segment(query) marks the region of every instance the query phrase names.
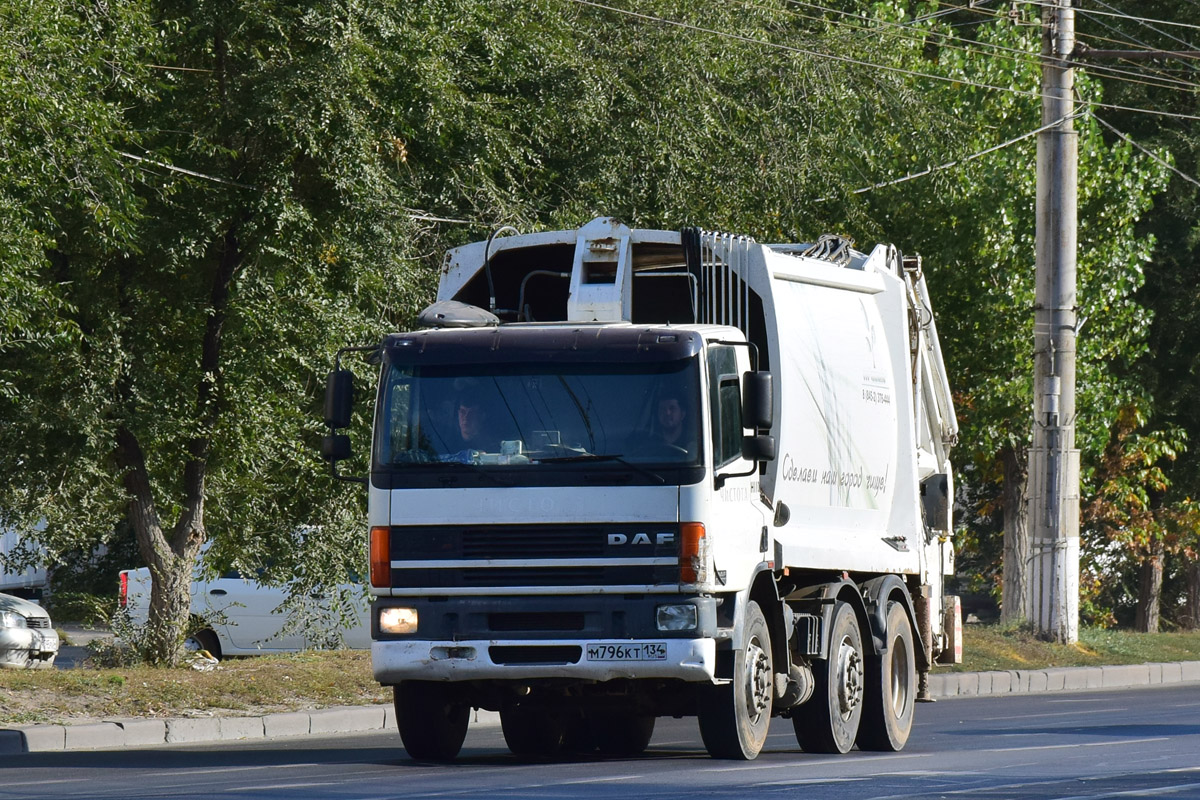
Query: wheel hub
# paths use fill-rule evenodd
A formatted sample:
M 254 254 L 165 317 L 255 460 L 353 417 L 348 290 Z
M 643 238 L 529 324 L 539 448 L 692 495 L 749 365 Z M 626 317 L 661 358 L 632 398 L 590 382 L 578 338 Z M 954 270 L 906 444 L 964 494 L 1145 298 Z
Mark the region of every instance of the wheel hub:
M 907 667 L 909 656 L 905 641 L 897 636 L 891 647 L 892 657 L 891 666 L 890 697 L 894 713 L 901 714 L 907 705 L 910 688 L 908 684 L 909 675 Z
M 861 655 L 848 638 L 843 638 L 838 651 L 838 704 L 841 717 L 846 720 L 862 702 L 864 687 L 863 663 Z
M 750 718 L 757 720 L 765 712 L 770 702 L 772 687 L 772 680 L 770 663 L 766 653 L 755 639 L 748 644 L 746 654 L 746 668 L 748 682 L 746 702 Z

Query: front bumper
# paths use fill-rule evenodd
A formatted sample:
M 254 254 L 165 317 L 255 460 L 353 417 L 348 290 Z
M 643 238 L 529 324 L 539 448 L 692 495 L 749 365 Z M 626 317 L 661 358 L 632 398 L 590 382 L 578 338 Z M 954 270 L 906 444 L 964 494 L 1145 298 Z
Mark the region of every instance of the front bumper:
M 58 634 L 52 629 L 0 628 L 0 668 L 52 668 L 60 644 Z
M 390 685 L 403 680 L 514 680 L 548 678 L 562 678 L 591 681 L 604 681 L 622 678 L 635 679 L 678 679 L 694 682 L 715 680 L 716 658 L 716 640 L 711 638 L 654 640 L 665 647 L 665 657 L 652 660 L 630 661 L 588 660 L 589 646 L 609 645 L 613 648 L 600 648 L 610 653 L 616 648 L 627 649 L 641 641 L 626 639 L 487 640 L 451 641 L 375 641 L 372 646 L 373 675 L 381 684 Z

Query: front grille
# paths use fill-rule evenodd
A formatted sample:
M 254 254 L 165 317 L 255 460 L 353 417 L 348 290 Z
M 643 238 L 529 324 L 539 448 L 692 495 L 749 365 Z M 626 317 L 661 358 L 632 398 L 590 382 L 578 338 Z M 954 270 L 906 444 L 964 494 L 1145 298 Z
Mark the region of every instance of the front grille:
M 512 613 L 492 613 L 487 615 L 489 630 L 495 632 L 530 632 L 583 631 L 585 624 L 585 618 L 583 613 L 564 612 L 560 613 L 516 612 Z
M 461 555 L 465 558 L 546 558 L 599 557 L 604 555 L 605 537 L 604 532 L 575 529 L 553 528 L 527 528 L 500 532 L 489 529 L 469 529 L 462 532 Z
M 615 586 L 670 584 L 678 581 L 676 523 L 672 523 L 554 524 L 446 526 L 393 526 L 390 538 L 390 555 L 393 565 L 391 586 L 398 589 L 441 588 Z M 671 562 L 657 565 L 628 563 L 653 559 Z M 600 559 L 622 559 L 623 565 L 596 563 Z M 410 566 L 404 562 L 437 562 Z
M 656 566 L 637 566 L 529 567 L 487 567 L 424 569 L 392 569 L 392 587 L 399 588 L 505 587 L 510 586 L 617 586 L 662 584 L 678 582 L 678 568 L 674 565 Z
M 50 619 L 42 617 L 28 617 L 26 620 L 26 626 L 29 628 L 47 629 L 51 627 Z
M 522 646 L 489 646 L 489 654 L 493 662 L 499 664 L 521 664 L 525 665 L 534 664 L 575 664 L 581 659 L 582 648 L 578 646 L 562 645 L 536 646 Z

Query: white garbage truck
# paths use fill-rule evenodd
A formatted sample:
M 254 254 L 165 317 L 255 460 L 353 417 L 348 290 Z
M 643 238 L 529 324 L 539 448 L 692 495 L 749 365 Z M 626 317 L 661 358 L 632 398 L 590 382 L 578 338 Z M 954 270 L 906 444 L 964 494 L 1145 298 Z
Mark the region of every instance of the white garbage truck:
M 400 737 L 410 757 L 452 760 L 462 747 L 472 708 L 498 711 L 505 740 L 514 754 L 544 758 L 574 752 L 633 755 L 647 748 L 658 716 L 696 716 L 706 749 L 714 758 L 753 759 L 761 752 L 772 716 L 790 718 L 803 751 L 901 750 L 932 664 L 961 655 L 959 606 L 942 588 L 953 567 L 951 446 L 958 430 L 921 263 L 884 244 L 865 254 L 835 235 L 808 244 L 766 245 L 745 237 L 688 228 L 680 231 L 634 229 L 602 217 L 576 230 L 502 235 L 450 250 L 443 261 L 437 302 L 420 315 L 420 329 L 340 351 L 326 385 L 324 454 L 338 475 L 367 485 L 373 675 L 393 690 Z M 346 476 L 353 398 L 353 374 L 342 361 L 354 350 L 379 368 L 368 476 Z

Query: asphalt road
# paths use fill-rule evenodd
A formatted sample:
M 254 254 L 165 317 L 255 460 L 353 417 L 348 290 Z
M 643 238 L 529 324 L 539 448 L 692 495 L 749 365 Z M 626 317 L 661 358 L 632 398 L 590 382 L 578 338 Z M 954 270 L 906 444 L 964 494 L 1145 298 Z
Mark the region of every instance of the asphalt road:
M 330 798 L 364 800 L 381 798 L 533 798 L 551 800 L 558 798 L 739 798 L 803 797 L 807 800 L 969 798 L 977 800 L 1091 800 L 1147 797 L 1200 800 L 1200 688 L 1184 686 L 1087 693 L 960 699 L 919 706 L 917 724 L 907 750 L 898 754 L 852 753 L 845 756 L 809 755 L 797 749 L 789 721 L 776 720 L 765 752 L 754 762 L 716 761 L 704 755 L 694 720 L 660 720 L 648 754 L 637 759 L 589 759 L 551 763 L 522 763 L 507 752 L 499 728 L 471 728 L 462 757 L 452 765 L 419 764 L 405 757 L 395 733 L 83 752 L 39 753 L 0 758 L 0 799 L 81 798 L 136 800 L 147 798 Z

